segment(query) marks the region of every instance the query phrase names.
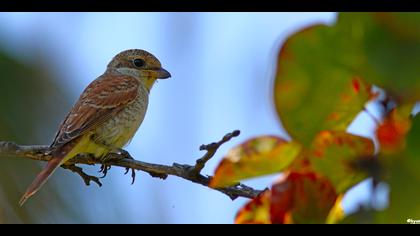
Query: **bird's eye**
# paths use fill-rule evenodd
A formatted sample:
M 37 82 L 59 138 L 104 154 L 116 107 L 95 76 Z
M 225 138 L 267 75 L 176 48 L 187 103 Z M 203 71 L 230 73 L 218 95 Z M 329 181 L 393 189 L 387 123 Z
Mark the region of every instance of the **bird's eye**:
M 133 63 L 136 67 L 140 67 L 144 66 L 145 62 L 144 60 L 140 59 L 135 59 L 134 58 Z

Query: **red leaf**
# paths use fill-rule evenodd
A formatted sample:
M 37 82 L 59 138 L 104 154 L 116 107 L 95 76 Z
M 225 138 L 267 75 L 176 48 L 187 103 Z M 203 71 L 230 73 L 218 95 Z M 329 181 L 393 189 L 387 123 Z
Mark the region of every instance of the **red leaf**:
M 329 180 L 314 173 L 302 173 L 292 172 L 282 181 L 275 184 L 272 188 L 271 202 L 270 211 L 272 223 L 324 223 L 337 198 L 337 195 L 332 184 L 331 184 Z
M 409 129 L 410 129 L 411 123 L 408 115 L 400 114 L 399 110 L 394 109 L 394 110 L 390 112 L 388 116 L 383 123 L 379 125 L 376 132 L 379 143 L 380 143 L 381 151 L 387 153 L 392 153 L 397 152 L 404 149 L 405 143 L 405 137 Z

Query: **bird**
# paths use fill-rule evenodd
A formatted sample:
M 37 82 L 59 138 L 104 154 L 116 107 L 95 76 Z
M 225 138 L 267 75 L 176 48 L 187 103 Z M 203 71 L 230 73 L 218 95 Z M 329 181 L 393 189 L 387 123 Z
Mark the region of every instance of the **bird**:
M 91 82 L 84 90 L 75 104 L 62 122 L 49 149 L 52 157 L 26 190 L 19 202 L 21 206 L 42 187 L 56 170 L 70 159 L 82 153 L 88 153 L 99 159 L 104 159 L 109 153 L 118 152 L 133 138 L 144 119 L 148 105 L 150 91 L 157 80 L 170 78 L 171 74 L 163 68 L 160 62 L 153 54 L 141 49 L 130 49 L 118 53 L 109 63 L 104 73 Z

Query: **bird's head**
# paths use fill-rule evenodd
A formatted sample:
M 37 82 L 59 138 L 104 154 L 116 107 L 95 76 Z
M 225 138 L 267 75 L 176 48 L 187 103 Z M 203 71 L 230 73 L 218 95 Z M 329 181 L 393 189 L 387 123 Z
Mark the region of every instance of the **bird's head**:
M 163 69 L 159 60 L 155 56 L 148 52 L 144 50 L 136 49 L 131 49 L 118 53 L 112 60 L 108 65 L 107 70 L 115 70 L 122 74 L 129 75 L 135 77 L 144 83 L 149 90 L 150 90 L 154 83 L 158 79 L 166 79 L 172 76 L 167 70 Z

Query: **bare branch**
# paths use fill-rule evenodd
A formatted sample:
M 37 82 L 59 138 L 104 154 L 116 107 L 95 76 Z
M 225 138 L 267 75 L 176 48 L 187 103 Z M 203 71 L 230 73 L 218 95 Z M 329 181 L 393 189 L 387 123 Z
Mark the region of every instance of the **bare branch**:
M 205 155 L 201 158 L 196 161 L 196 165 L 194 167 L 191 171 L 192 174 L 199 174 L 201 171 L 205 166 L 206 162 L 210 160 L 214 155 L 220 146 L 234 137 L 235 137 L 239 136 L 240 132 L 239 130 L 236 130 L 232 132 L 225 135 L 219 142 L 206 145 L 202 145 L 200 146 L 200 150 L 205 150 L 207 151 Z
M 77 166 L 74 164 L 70 165 L 62 165 L 62 168 L 67 169 L 73 172 L 78 174 L 84 181 L 86 185 L 90 185 L 91 180 L 92 181 L 95 182 L 100 188 L 102 185 L 98 177 L 92 176 L 85 173 L 84 173 L 82 168 Z
M 202 175 L 201 172 L 207 162 L 213 157 L 220 146 L 234 137 L 240 134 L 239 130 L 226 134 L 220 141 L 206 145 L 201 145 L 200 150 L 206 150 L 205 154 L 197 160 L 195 166 L 175 163 L 171 166 L 148 163 L 132 159 L 128 152 L 115 153 L 111 153 L 106 163 L 94 158 L 88 154 L 80 154 L 70 160 L 62 167 L 70 170 L 80 175 L 88 186 L 91 180 L 100 185 L 99 178 L 88 175 L 83 172 L 82 168 L 75 166 L 75 164 L 84 164 L 93 165 L 98 164 L 103 165 L 103 168 L 108 168 L 111 166 L 119 166 L 127 169 L 127 173 L 132 168 L 132 172 L 133 182 L 135 175 L 134 170 L 140 170 L 148 173 L 153 177 L 165 179 L 169 176 L 176 176 L 204 186 L 208 187 L 212 177 Z M 39 161 L 49 161 L 51 157 L 50 151 L 48 146 L 30 146 L 18 145 L 12 142 L 8 142 L 0 141 L 0 156 L 14 156 L 31 159 Z M 242 184 L 238 184 L 234 186 L 223 188 L 216 188 L 214 189 L 227 195 L 233 200 L 238 197 L 253 198 L 257 197 L 262 191 L 254 189 Z

